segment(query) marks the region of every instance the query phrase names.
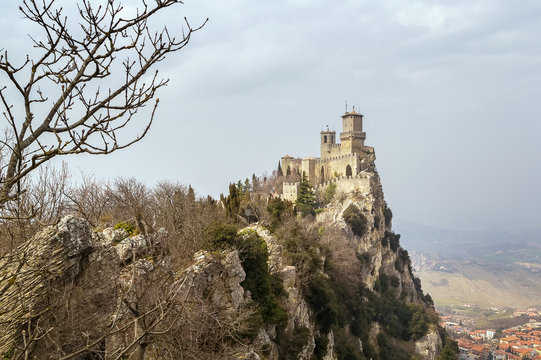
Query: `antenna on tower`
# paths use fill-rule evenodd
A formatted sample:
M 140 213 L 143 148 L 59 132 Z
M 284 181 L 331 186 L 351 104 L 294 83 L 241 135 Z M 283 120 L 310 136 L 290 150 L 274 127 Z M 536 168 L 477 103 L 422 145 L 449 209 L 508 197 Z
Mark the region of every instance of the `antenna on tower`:
M 355 112 L 355 105 L 353 105 L 353 112 Z
M 345 104 L 345 113 L 347 113 L 348 112 L 347 101 L 346 99 Z

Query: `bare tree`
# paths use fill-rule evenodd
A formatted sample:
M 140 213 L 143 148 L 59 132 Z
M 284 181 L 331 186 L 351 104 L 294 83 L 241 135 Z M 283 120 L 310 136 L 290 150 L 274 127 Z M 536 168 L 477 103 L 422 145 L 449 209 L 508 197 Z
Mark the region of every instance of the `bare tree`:
M 0 241 L 0 256 L 13 249 L 21 243 L 27 240 L 37 231 L 41 229 L 46 225 L 59 221 L 65 214 L 68 204 L 68 199 L 66 195 L 69 181 L 69 174 L 66 164 L 63 164 L 61 168 L 54 168 L 47 164 L 39 169 L 36 177 L 27 177 L 21 181 L 21 186 L 29 191 L 22 194 L 14 201 L 9 202 L 0 208 L 0 238 L 4 241 Z
M 57 156 L 72 154 L 107 154 L 131 145 L 145 137 L 153 120 L 158 102 L 157 97 L 144 117 L 144 124 L 136 124 L 140 132 L 134 136 L 123 136 L 122 131 L 131 129 L 138 113 L 155 98 L 157 90 L 169 82 L 158 76 L 158 72 L 149 73 L 169 53 L 179 51 L 187 45 L 193 33 L 206 24 L 194 27 L 185 19 L 181 36 L 175 36 L 165 27 L 155 31 L 149 22 L 157 13 L 183 3 L 179 0 L 141 0 L 137 9 L 125 7 L 117 0 L 81 0 L 78 4 L 78 20 L 67 16 L 56 0 L 23 0 L 20 9 L 24 17 L 36 25 L 41 31 L 38 37 L 32 38 L 36 56 L 27 55 L 21 63 L 15 64 L 4 50 L 0 55 L 0 73 L 8 84 L 0 88 L 0 99 L 7 124 L 0 138 L 0 206 L 18 198 L 24 191 L 20 181 L 42 164 Z
M 81 183 L 78 186 L 70 187 L 64 195 L 69 199 L 69 210 L 88 221 L 91 226 L 96 228 L 101 222 L 107 226 L 111 226 L 112 218 L 110 211 L 110 205 L 111 201 L 107 196 L 107 190 L 110 186 L 102 180 L 96 180 L 95 178 L 83 174 Z

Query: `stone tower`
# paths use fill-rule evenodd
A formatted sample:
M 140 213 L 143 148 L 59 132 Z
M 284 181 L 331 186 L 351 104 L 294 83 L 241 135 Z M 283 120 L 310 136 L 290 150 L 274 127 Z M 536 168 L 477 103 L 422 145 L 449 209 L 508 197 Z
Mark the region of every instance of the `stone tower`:
M 364 147 L 364 142 L 366 138 L 366 133 L 362 129 L 363 115 L 360 114 L 353 111 L 354 112 L 349 112 L 341 116 L 343 120 L 343 132 L 340 134 L 341 148 L 343 154 L 361 153 Z
M 362 129 L 363 115 L 353 111 L 342 114 L 343 130 L 340 134 L 340 142 L 337 144 L 336 133 L 328 128 L 320 133 L 321 158 L 310 157 L 296 158 L 286 155 L 281 158 L 281 166 L 285 175 L 283 185 L 283 198 L 292 201 L 296 200 L 301 176 L 304 172 L 312 186 L 323 185 L 329 181 L 333 181 L 356 178 L 363 169 L 363 160 L 368 157 L 375 158 L 374 148 L 363 145 L 367 135 Z
M 336 139 L 336 132 L 334 131 L 330 131 L 327 125 L 327 129 L 325 131 L 321 131 L 321 157 L 323 158 L 330 157 L 328 156 L 336 151 L 333 150 L 337 148 Z

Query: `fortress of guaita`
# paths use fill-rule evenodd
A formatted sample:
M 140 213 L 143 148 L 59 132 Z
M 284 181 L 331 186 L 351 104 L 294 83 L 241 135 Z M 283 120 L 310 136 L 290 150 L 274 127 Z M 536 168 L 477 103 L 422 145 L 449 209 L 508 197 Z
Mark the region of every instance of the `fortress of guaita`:
M 300 176 L 304 173 L 310 183 L 314 187 L 342 179 L 353 179 L 361 177 L 361 172 L 373 170 L 375 155 L 374 148 L 363 145 L 367 135 L 363 130 L 363 115 L 354 111 L 342 114 L 343 130 L 340 134 L 340 143 L 336 143 L 336 132 L 328 129 L 321 131 L 321 153 L 320 158 L 307 157 L 303 158 L 294 158 L 288 155 L 281 157 L 281 165 L 285 178 L 283 185 L 282 199 L 295 201 L 299 190 Z

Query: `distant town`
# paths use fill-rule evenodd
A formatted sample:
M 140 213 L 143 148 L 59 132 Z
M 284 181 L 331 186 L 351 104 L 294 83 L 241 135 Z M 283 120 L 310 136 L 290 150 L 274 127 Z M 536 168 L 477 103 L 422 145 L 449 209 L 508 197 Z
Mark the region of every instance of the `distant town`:
M 522 360 L 526 359 L 535 360 L 541 360 L 541 308 L 528 308 L 530 309 L 516 310 L 513 311 L 512 317 L 518 321 L 525 321 L 522 324 L 503 329 L 478 329 L 475 323 L 475 320 L 467 316 L 454 314 L 440 317 L 442 326 L 453 336 L 458 343 L 460 351 L 460 360 L 472 360 L 476 359 L 485 360 Z

